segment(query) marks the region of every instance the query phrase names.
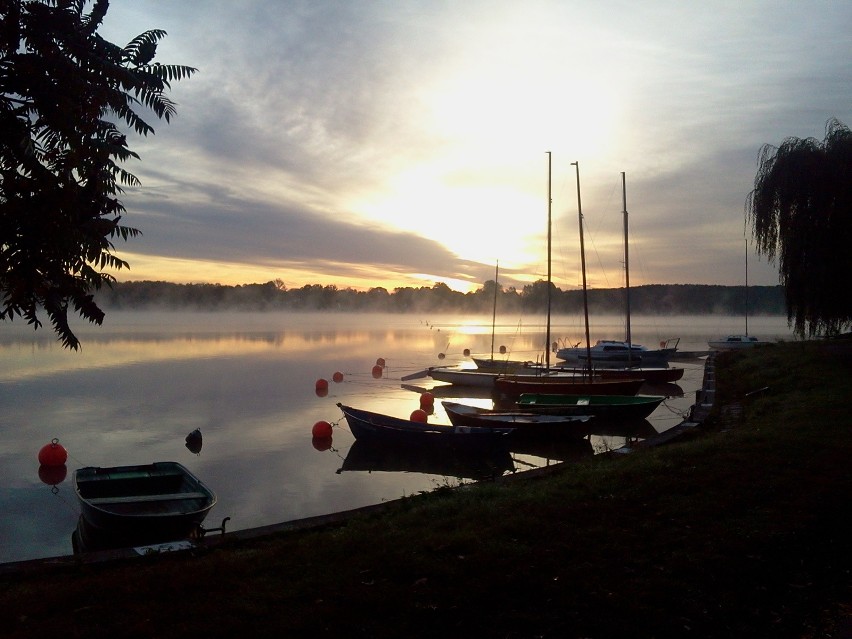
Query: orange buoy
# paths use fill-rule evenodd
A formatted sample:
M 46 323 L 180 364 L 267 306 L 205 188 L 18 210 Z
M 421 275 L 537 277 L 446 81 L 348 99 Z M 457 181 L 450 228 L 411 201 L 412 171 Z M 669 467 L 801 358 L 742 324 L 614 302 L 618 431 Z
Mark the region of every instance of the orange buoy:
M 315 423 L 312 428 L 312 436 L 315 438 L 331 438 L 333 431 L 331 424 L 326 421 L 322 420 Z
M 337 371 L 333 374 L 332 378 L 335 383 L 339 383 L 342 382 L 344 377 L 342 372 Z
M 383 368 L 386 366 L 386 362 L 385 359 L 380 357 L 376 361 L 376 365 Z
M 416 422 L 427 423 L 428 417 L 427 413 L 421 409 L 417 409 L 412 412 L 410 416 L 410 420 Z
M 372 376 L 377 379 L 381 378 L 383 375 L 383 367 L 377 364 L 372 369 Z
M 463 352 L 463 354 L 465 357 L 469 357 L 471 352 L 470 349 L 466 348 L 465 348 Z
M 429 392 L 423 392 L 420 396 L 420 408 L 424 409 L 428 407 L 432 407 L 434 404 L 434 395 Z
M 51 443 L 47 444 L 41 448 L 38 454 L 38 460 L 41 465 L 46 466 L 63 466 L 67 460 L 68 455 L 66 449 L 60 444 L 58 439 L 54 438 Z
M 316 379 L 315 386 L 316 390 L 326 389 L 327 390 L 329 385 L 328 380 L 320 378 L 322 379 Z

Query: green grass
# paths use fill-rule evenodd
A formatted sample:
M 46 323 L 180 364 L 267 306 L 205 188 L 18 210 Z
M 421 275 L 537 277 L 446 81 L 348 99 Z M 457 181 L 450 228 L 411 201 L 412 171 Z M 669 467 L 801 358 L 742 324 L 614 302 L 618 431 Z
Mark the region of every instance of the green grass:
M 830 637 L 839 614 L 851 604 L 852 516 L 850 418 L 845 400 L 852 395 L 852 348 L 824 343 L 791 343 L 717 358 L 717 405 L 739 402 L 744 408 L 734 424 L 714 413 L 701 428 L 666 446 L 565 465 L 541 478 L 439 490 L 391 504 L 380 514 L 359 516 L 340 526 L 227 545 L 196 557 L 170 556 L 114 564 L 90 565 L 5 578 L 0 584 L 0 623 L 6 637 L 155 637 L 218 636 L 477 637 Z

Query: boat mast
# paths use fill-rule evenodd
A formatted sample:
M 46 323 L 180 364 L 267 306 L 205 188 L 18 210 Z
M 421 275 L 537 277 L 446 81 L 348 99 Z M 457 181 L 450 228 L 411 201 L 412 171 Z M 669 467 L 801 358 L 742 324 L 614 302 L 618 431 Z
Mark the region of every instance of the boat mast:
M 552 207 L 551 184 L 551 168 L 552 154 L 548 150 L 548 174 L 547 203 L 547 307 L 546 330 L 545 353 L 545 362 L 546 368 L 549 372 L 550 366 L 551 317 L 551 292 L 552 287 L 551 282 L 552 278 L 551 273 L 551 211 Z
M 749 312 L 748 303 L 748 241 L 746 237 L 745 241 L 745 245 L 746 249 L 745 254 L 745 333 L 748 337 L 748 316 Z
M 493 310 L 492 317 L 492 327 L 491 350 L 491 361 L 494 362 L 494 345 L 495 335 L 496 313 L 498 291 L 497 286 L 499 270 L 499 259 L 496 263 L 495 271 L 494 290 Z
M 577 194 L 579 226 L 581 261 L 583 296 L 584 316 L 587 358 L 587 364 L 590 380 L 592 373 L 592 363 L 590 341 L 587 289 L 586 265 L 584 251 L 583 217 L 581 204 L 580 189 L 579 166 L 578 162 L 570 163 L 576 167 Z
M 623 214 L 624 238 L 625 285 L 626 299 L 626 339 L 628 346 L 628 362 L 632 360 L 631 316 L 630 295 L 629 266 L 628 231 L 628 214 L 626 204 L 626 181 L 625 172 L 621 172 L 623 197 Z

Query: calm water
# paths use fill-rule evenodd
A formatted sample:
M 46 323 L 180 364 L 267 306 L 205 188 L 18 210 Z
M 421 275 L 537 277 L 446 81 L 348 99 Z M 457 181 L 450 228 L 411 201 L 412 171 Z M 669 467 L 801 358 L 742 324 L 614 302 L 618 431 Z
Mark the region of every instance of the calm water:
M 476 477 L 480 469 L 438 459 L 363 458 L 335 403 L 339 402 L 404 417 L 419 406 L 419 394 L 403 387 L 401 378 L 427 366 L 468 361 L 462 351 L 488 356 L 492 346 L 491 317 L 421 317 L 414 315 L 108 313 L 106 327 L 78 326 L 84 349 L 76 354 L 62 349 L 48 330 L 33 331 L 20 322 L 0 323 L 0 512 L 0 562 L 70 554 L 79 511 L 70 480 L 75 469 L 86 465 L 105 466 L 172 460 L 182 462 L 217 492 L 220 500 L 204 524 L 214 528 L 228 515 L 231 531 L 378 503 Z M 702 361 L 681 364 L 687 372 L 641 432 L 600 434 L 567 449 L 513 451 L 507 473 L 606 451 L 624 444 L 625 436 L 642 436 L 677 425 L 688 409 L 702 380 Z M 681 337 L 680 350 L 706 350 L 706 339 L 744 331 L 742 318 L 639 318 L 633 320 L 633 341 L 651 346 L 668 337 Z M 493 348 L 505 346 L 513 358 L 536 359 L 545 330 L 537 317 L 498 326 Z M 69 451 L 66 478 L 40 476 L 37 453 L 54 437 Z M 750 318 L 750 332 L 764 338 L 791 338 L 784 318 Z M 336 423 L 332 449 L 318 450 L 312 443 L 311 428 L 318 419 Z M 576 318 L 555 318 L 551 340 L 579 341 L 583 334 Z M 618 338 L 623 332 L 620 318 L 597 318 L 591 338 Z M 203 447 L 197 455 L 185 448 L 185 436 L 196 427 L 203 432 Z M 338 370 L 345 376 L 341 383 L 330 382 L 329 395 L 319 398 L 314 391 L 317 378 L 331 379 Z M 379 357 L 387 361 L 383 378 L 374 380 L 370 372 Z M 431 421 L 449 423 L 437 400 Z M 434 385 L 430 377 L 406 383 L 426 388 Z M 489 406 L 489 400 L 472 398 L 470 402 Z

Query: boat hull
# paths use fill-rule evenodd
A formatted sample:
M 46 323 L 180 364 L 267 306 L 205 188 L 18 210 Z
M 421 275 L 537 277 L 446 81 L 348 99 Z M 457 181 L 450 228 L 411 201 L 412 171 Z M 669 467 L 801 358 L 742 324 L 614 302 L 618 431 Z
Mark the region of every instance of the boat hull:
M 511 432 L 511 428 L 499 427 L 482 428 L 468 427 L 444 426 L 412 421 L 350 407 L 338 404 L 346 419 L 350 429 L 356 439 L 373 442 L 387 442 L 396 445 L 442 447 L 471 450 L 491 450 L 505 444 L 506 436 Z
M 641 379 L 613 380 L 599 380 L 585 381 L 579 378 L 551 377 L 531 377 L 527 379 L 519 377 L 502 377 L 495 380 L 495 388 L 505 397 L 518 397 L 525 393 L 531 393 L 575 395 L 635 395 L 645 381 Z
M 452 402 L 441 402 L 451 422 L 457 426 L 465 426 L 490 428 L 500 426 L 513 428 L 509 439 L 557 437 L 582 437 L 589 433 L 588 426 L 590 416 L 541 414 L 521 410 L 505 411 L 488 409 Z
M 559 415 L 590 415 L 596 417 L 595 421 L 602 419 L 609 421 L 625 421 L 642 420 L 648 417 L 664 400 L 663 396 L 581 395 L 525 394 L 519 397 L 516 405 L 519 409 L 542 414 Z
M 81 515 L 89 526 L 100 533 L 163 539 L 175 539 L 190 534 L 199 527 L 217 501 L 216 494 L 178 462 L 157 462 L 152 464 L 114 467 L 85 467 L 74 472 L 74 486 L 81 508 Z

